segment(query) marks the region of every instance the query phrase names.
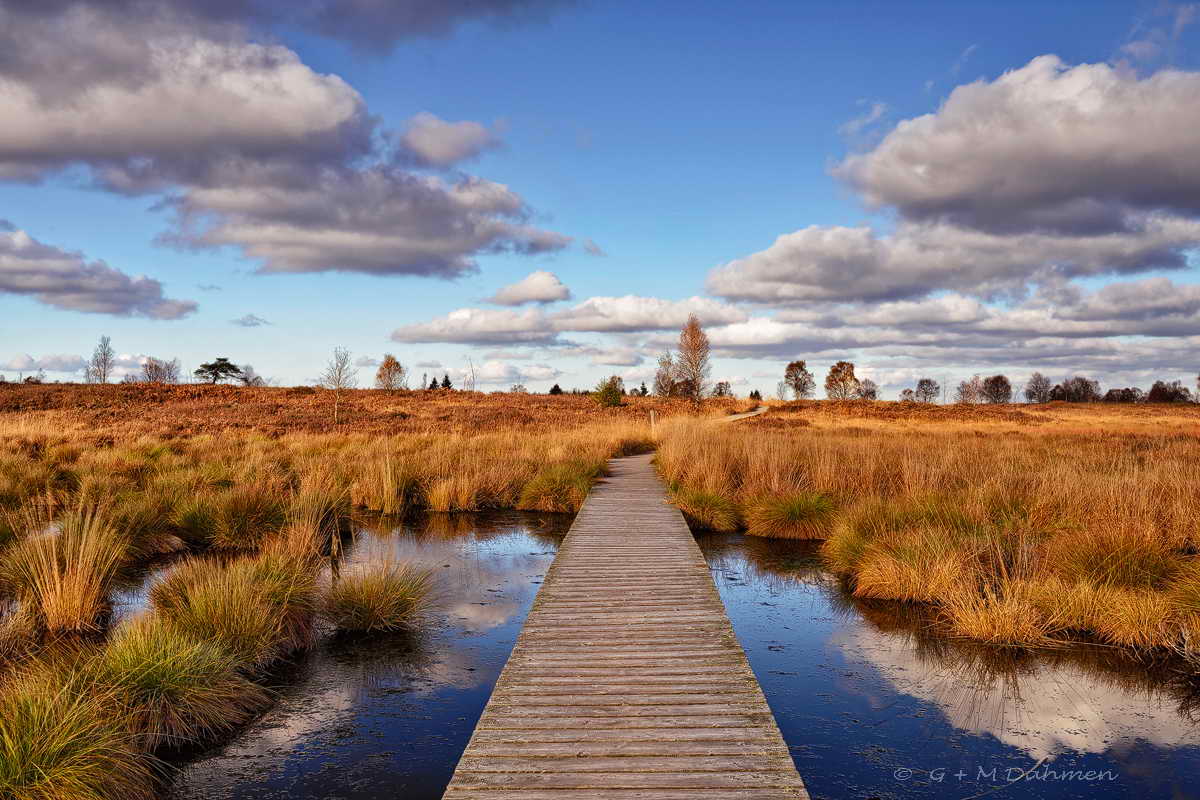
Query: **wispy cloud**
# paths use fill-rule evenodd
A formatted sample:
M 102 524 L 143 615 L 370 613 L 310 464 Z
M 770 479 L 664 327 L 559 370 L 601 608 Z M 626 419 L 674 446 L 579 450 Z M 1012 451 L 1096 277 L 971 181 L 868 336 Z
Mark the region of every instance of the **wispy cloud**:
M 231 320 L 231 324 L 249 328 L 269 325 L 273 324 L 266 319 L 251 313 L 249 313 L 239 318 Z

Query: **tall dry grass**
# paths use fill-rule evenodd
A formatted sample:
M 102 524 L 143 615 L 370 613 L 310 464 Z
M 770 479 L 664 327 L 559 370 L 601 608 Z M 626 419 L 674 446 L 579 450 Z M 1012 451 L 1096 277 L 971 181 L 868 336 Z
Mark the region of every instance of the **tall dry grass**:
M 417 625 L 429 597 L 430 575 L 412 566 L 393 564 L 374 569 L 352 569 L 323 591 L 316 576 L 328 565 L 336 567 L 357 510 L 400 515 L 418 510 L 453 527 L 453 512 L 505 507 L 564 512 L 576 511 L 610 457 L 653 447 L 648 424 L 617 417 L 559 432 L 550 424 L 535 432 L 526 424 L 454 432 L 257 434 L 234 431 L 167 439 L 0 416 L 0 715 L 0 798 L 49 800 L 153 797 L 149 755 L 158 749 L 211 741 L 234 729 L 269 700 L 259 681 L 272 664 L 312 645 L 321 620 L 340 630 L 374 634 Z M 144 617 L 109 630 L 109 596 L 120 573 L 165 554 L 178 554 L 175 566 L 150 589 L 151 608 Z M 59 660 L 61 647 L 77 649 Z
M 39 629 L 51 634 L 96 632 L 99 628 L 101 615 L 106 610 L 110 588 L 129 552 L 129 538 L 116 528 L 105 514 L 95 509 L 79 508 L 53 519 L 33 509 L 22 517 L 25 529 L 21 538 L 0 555 L 0 589 L 17 601 L 28 619 Z
M 665 426 L 657 462 L 681 509 L 697 526 L 724 529 L 737 525 L 756 535 L 824 539 L 822 553 L 829 568 L 844 578 L 856 596 L 932 604 L 951 632 L 999 644 L 1041 644 L 1081 635 L 1136 649 L 1195 647 L 1200 620 L 1200 442 L 1194 434 L 1071 434 L 926 428 L 901 432 L 857 427 L 743 429 L 674 421 Z

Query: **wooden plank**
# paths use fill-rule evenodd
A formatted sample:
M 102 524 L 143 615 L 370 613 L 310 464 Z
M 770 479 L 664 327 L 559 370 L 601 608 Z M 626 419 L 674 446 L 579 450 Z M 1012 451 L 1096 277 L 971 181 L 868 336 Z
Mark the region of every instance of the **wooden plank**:
M 680 513 L 670 505 L 647 455 L 611 461 L 610 475 L 591 491 L 551 566 L 515 646 L 445 794 L 447 800 L 639 800 L 807 798 L 803 783 L 729 622 L 703 558 Z

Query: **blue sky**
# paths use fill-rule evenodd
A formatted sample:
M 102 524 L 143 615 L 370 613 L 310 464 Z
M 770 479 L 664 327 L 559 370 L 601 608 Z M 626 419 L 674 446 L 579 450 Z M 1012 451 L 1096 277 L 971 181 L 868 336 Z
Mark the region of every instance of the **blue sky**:
M 92 112 L 71 121 L 77 132 L 31 157 L 29 142 L 0 136 L 0 178 L 36 173 L 34 182 L 0 181 L 0 219 L 47 248 L 160 282 L 162 297 L 195 304 L 195 309 L 79 300 L 73 290 L 47 303 L 24 261 L 6 283 L 0 246 L 0 366 L 10 378 L 43 366 L 69 367 L 106 333 L 133 370 L 140 356 L 179 357 L 187 368 L 222 354 L 284 384 L 311 382 L 335 346 L 348 346 L 365 365 L 391 351 L 417 375 L 488 364 L 482 388 L 587 386 L 614 372 L 635 383 L 652 375 L 654 355 L 669 345 L 689 297 L 720 305 L 709 324 L 717 350 L 713 378 L 772 393 L 787 360 L 804 357 L 821 373 L 834 359 L 852 358 L 892 396 L 923 374 L 959 380 L 977 372 L 1092 374 L 1110 385 L 1196 377 L 1200 300 L 1192 259 L 1196 207 L 1175 197 L 1200 192 L 1196 176 L 1167 169 L 1115 172 L 1118 189 L 1077 176 L 1104 172 L 1124 143 L 1112 125 L 1139 117 L 1116 105 L 1065 123 L 1068 136 L 1108 136 L 1074 156 L 1039 133 L 1068 82 L 1084 97 L 1099 86 L 1163 110 L 1163 128 L 1188 125 L 1188 100 L 1200 107 L 1195 6 L 1164 3 L 532 3 L 496 2 L 493 16 L 449 18 L 439 34 L 399 26 L 382 46 L 246 0 L 243 16 L 214 21 L 184 2 L 147 35 L 102 4 L 63 3 L 41 12 L 0 1 L 30 55 L 23 69 L 0 64 L 0 103 L 27 115 L 36 133 L 59 105 L 71 110 L 79 96 L 46 88 L 63 68 L 34 54 L 38 35 L 69 51 L 72 26 L 41 27 L 56 14 L 107 31 L 131 53 L 113 78 L 89 66 L 87 51 L 69 58 L 96 82 L 77 91 L 127 91 L 175 79 L 138 70 L 138 41 L 169 31 L 235 49 L 261 42 L 287 49 L 312 76 L 338 76 L 373 120 L 370 136 L 401 135 L 422 112 L 446 122 L 477 121 L 488 142 L 452 160 L 405 169 L 450 184 L 468 175 L 507 186 L 525 206 L 522 224 L 561 238 L 530 248 L 523 232 L 454 247 L 476 270 L 414 268 L 411 258 L 372 252 L 371 268 L 344 265 L 336 253 L 314 252 L 262 275 L 265 259 L 202 240 L 184 249 L 160 241 L 175 225 L 163 199 L 249 189 L 192 175 L 178 151 Z M 978 81 L 984 89 L 945 117 L 948 129 L 976 131 L 981 159 L 1001 164 L 931 212 L 925 199 L 954 181 L 913 189 L 896 178 L 905 153 L 952 140 L 931 135 L 900 141 L 896 126 L 941 109 L 956 88 Z M 898 257 L 863 263 L 862 250 L 832 253 L 826 235 L 772 251 L 777 237 L 814 226 L 822 233 L 871 228 L 877 240 L 904 229 L 925 249 L 953 240 L 953 259 L 937 275 L 910 279 Z M 244 144 L 232 121 L 220 140 L 197 138 L 196 160 L 296 158 L 290 144 L 271 152 L 271 124 L 287 139 L 291 112 L 320 128 L 325 100 L 292 82 L 298 101 L 283 111 L 262 112 L 267 143 Z M 1053 187 L 1023 188 L 1001 214 L 966 212 L 1005 175 L 1006 140 L 1040 170 L 1067 176 Z M 549 271 L 571 290 L 570 300 L 503 308 L 483 300 L 534 271 Z M 632 307 L 607 309 L 609 331 L 572 323 L 569 311 L 592 298 L 640 297 L 641 322 L 617 318 Z M 155 183 L 117 191 L 97 177 L 116 160 L 124 166 L 153 162 Z M 189 98 L 190 83 L 153 107 L 153 119 L 224 113 Z M 1024 70 L 1051 101 L 1024 102 L 998 90 L 1003 75 Z M 1148 147 L 1138 163 L 1188 161 L 1196 151 L 1177 136 Z M 1028 113 L 1031 140 L 985 136 L 990 113 L 1008 120 Z M 1056 210 L 1104 204 L 1111 228 L 1061 223 Z M 341 170 L 380 161 L 380 150 L 330 153 Z M 437 320 L 461 308 L 480 309 L 470 336 Z M 995 248 L 1029 253 L 1027 265 L 980 265 Z M 972 158 L 946 148 L 946 175 L 958 176 Z M 258 241 L 259 231 L 237 225 L 222 241 Z M 1175 227 L 1150 244 L 1146 230 L 1165 218 Z M 856 153 L 865 160 L 856 178 L 837 168 Z M 1046 214 L 1019 220 L 1012 208 L 1027 202 Z M 732 262 L 740 265 L 718 286 L 712 271 Z M 1039 72 L 1029 64 L 1050 54 L 1060 66 Z M 1125 125 L 1130 150 L 1144 146 L 1135 125 Z M 1116 233 L 1132 236 L 1116 250 L 1098 247 Z M 268 322 L 251 328 L 233 323 L 248 314 Z M 989 241 L 962 246 L 961 237 L 983 232 Z M 29 108 L 17 102 L 22 91 L 40 96 Z M 1183 76 L 1169 85 L 1152 82 L 1166 72 Z M 1099 65 L 1107 72 L 1084 76 L 1080 65 Z M 72 380 L 73 372 L 50 370 L 49 379 Z M 513 333 L 517 313 L 531 330 Z M 493 245 L 541 252 L 493 252 Z M 1058 238 L 1031 246 L 1030 234 Z M 207 195 L 196 205 L 217 215 Z

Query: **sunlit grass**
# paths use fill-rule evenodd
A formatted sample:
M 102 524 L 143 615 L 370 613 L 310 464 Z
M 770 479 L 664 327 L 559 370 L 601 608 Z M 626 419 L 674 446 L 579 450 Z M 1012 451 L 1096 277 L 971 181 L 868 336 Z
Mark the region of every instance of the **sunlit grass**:
M 206 741 L 232 730 L 269 702 L 269 695 L 262 687 L 239 674 L 237 658 L 218 643 L 194 638 L 160 617 L 148 615 L 122 624 L 88 668 L 88 678 L 105 690 L 111 690 L 133 729 L 144 738 L 143 744 L 148 750 L 167 745 L 183 745 Z
M 321 611 L 324 618 L 340 631 L 354 633 L 367 633 L 398 630 L 412 626 L 428 605 L 432 589 L 432 573 L 427 569 L 404 563 L 386 561 L 372 564 L 357 565 L 342 573 L 340 577 L 326 592 Z
M 151 800 L 155 797 L 152 764 L 125 718 L 115 695 L 83 687 L 67 666 L 38 666 L 8 679 L 0 689 L 0 797 L 11 800 Z

